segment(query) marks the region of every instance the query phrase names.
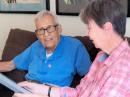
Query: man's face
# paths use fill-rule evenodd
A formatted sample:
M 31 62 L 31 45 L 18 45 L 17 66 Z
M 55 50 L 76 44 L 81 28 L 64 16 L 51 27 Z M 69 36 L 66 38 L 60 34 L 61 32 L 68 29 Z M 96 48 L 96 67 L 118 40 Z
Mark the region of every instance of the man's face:
M 105 35 L 104 28 L 99 27 L 95 22 L 94 20 L 90 20 L 88 24 L 88 35 L 90 39 L 91 39 L 94 44 L 96 48 L 98 48 L 102 49 L 104 45 L 105 46 L 106 45 L 105 42 L 106 44 L 105 40 L 106 42 L 105 37 L 108 37 L 106 36 Z
M 59 25 L 55 24 L 54 18 L 52 16 L 48 15 L 45 16 L 41 19 L 36 21 L 36 27 L 37 31 L 36 29 L 36 34 L 38 38 L 44 47 L 48 50 L 54 51 L 54 50 L 56 47 L 60 39 L 60 35 L 61 31 L 60 32 L 61 27 Z

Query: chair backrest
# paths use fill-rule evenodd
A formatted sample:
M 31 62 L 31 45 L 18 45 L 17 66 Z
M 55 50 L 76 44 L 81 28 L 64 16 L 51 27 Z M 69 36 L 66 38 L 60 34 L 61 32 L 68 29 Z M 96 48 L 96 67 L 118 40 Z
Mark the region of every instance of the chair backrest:
M 24 50 L 35 41 L 37 40 L 35 33 L 34 33 L 30 31 L 18 29 L 11 29 L 9 33 L 9 35 L 4 48 L 2 56 L 2 60 L 5 61 L 10 60 L 20 53 Z

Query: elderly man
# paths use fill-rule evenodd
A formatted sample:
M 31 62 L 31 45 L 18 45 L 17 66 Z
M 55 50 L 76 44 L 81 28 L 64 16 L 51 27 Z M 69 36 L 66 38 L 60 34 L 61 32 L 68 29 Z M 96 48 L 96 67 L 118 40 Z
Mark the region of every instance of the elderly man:
M 0 70 L 1 72 L 5 72 L 10 71 L 16 68 L 17 69 L 24 70 L 28 70 L 28 72 L 25 77 L 26 77 L 26 79 L 33 82 L 50 84 L 54 84 L 60 86 L 69 86 L 71 83 L 75 74 L 77 73 L 81 76 L 85 75 L 88 71 L 91 63 L 89 56 L 89 55 L 83 45 L 80 41 L 74 38 L 66 36 L 62 36 L 61 33 L 62 29 L 60 24 L 59 24 L 57 19 L 55 15 L 48 11 L 40 11 L 36 16 L 35 20 L 36 28 L 35 32 L 38 39 L 36 42 L 35 42 L 22 53 L 17 56 L 12 60 L 7 62 L 0 62 Z
M 77 89 L 66 87 L 61 87 L 63 88 L 58 87 L 42 85 L 33 83 L 22 83 L 19 85 L 29 87 L 32 92 L 36 94 L 15 94 L 16 97 L 130 97 L 130 60 L 129 62 L 130 56 L 130 47 L 127 41 L 127 39 L 124 39 L 126 20 L 126 15 L 120 2 L 120 0 L 91 0 L 87 6 L 81 14 L 82 19 L 87 25 L 88 23 L 87 29 L 88 27 L 88 35 L 95 45 L 96 47 L 101 49 L 102 51 L 98 53 L 98 54 L 95 60 L 92 65 L 90 70 L 87 75 L 83 78 L 80 84 L 75 88 Z M 38 89 L 43 91 L 36 91 Z

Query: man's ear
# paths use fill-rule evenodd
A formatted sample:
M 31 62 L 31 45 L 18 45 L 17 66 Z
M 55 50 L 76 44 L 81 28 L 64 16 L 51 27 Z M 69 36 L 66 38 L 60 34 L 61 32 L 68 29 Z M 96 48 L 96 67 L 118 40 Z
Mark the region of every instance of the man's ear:
M 107 31 L 113 30 L 113 27 L 111 22 L 106 22 L 103 26 L 104 30 Z
M 58 33 L 61 33 L 62 31 L 62 26 L 60 25 L 58 25 L 57 28 Z

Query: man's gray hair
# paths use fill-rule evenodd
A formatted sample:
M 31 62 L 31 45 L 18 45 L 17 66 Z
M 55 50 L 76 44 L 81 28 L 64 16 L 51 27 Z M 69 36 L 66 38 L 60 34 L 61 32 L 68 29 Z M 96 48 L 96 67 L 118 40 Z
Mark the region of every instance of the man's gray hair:
M 38 20 L 42 19 L 44 16 L 49 15 L 53 17 L 54 19 L 54 21 L 57 25 L 59 23 L 57 18 L 56 14 L 53 13 L 49 11 L 41 10 L 43 11 L 38 12 L 35 17 L 35 22 Z

